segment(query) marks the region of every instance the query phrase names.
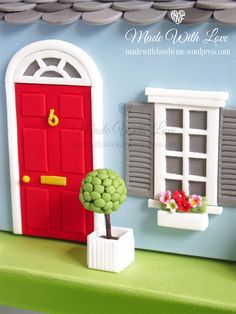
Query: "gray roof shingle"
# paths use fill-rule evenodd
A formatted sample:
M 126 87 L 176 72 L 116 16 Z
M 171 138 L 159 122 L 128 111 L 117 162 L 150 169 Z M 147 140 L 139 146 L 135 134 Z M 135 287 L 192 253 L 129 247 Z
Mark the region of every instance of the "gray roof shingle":
M 185 12 L 183 23 L 188 24 L 202 23 L 213 19 L 218 22 L 227 25 L 236 26 L 236 0 L 0 0 L 0 20 L 15 24 L 27 24 L 35 22 L 41 19 L 45 22 L 53 24 L 69 24 L 77 21 L 81 19 L 86 23 L 96 25 L 100 25 L 112 23 L 123 17 L 129 23 L 140 25 L 146 25 L 160 22 L 166 18 L 172 21 L 170 12 L 173 10 L 184 10 Z
M 5 21 L 9 22 L 10 23 L 21 25 L 22 24 L 29 24 L 37 21 L 41 18 L 42 14 L 41 12 L 38 12 L 34 10 L 28 10 L 30 11 L 25 11 L 17 13 L 9 13 L 5 15 Z
M 233 26 L 236 26 L 236 9 L 231 9 L 233 10 L 227 10 L 229 11 L 223 10 L 219 10 L 214 12 L 214 19 L 219 22 L 225 24 Z
M 38 11 L 47 13 L 51 13 L 61 11 L 67 9 L 68 9 L 73 5 L 71 4 L 55 3 L 42 3 L 44 4 L 40 4 L 35 7 L 35 10 Z
M 96 11 L 108 8 L 112 6 L 112 2 L 107 2 L 107 3 L 95 1 L 91 1 L 89 2 L 84 2 L 76 3 L 73 5 L 73 9 L 77 11 L 84 12 L 89 12 Z
M 150 8 L 150 9 L 141 10 L 129 11 L 125 12 L 124 15 L 124 19 L 130 23 L 132 24 L 143 25 L 147 25 L 156 23 L 162 21 L 165 17 L 167 13 L 168 12 L 163 10 L 161 11 Z
M 43 21 L 44 21 L 51 24 L 57 24 L 59 25 L 70 24 L 79 20 L 82 14 L 81 12 L 75 11 L 71 9 L 66 9 L 68 10 L 64 10 L 51 13 L 46 13 L 42 15 L 42 17 Z
M 86 12 L 82 14 L 82 20 L 88 24 L 97 25 L 103 25 L 112 23 L 116 21 L 121 18 L 122 14 L 121 12 L 109 8 L 106 9 L 97 11 L 90 12 Z

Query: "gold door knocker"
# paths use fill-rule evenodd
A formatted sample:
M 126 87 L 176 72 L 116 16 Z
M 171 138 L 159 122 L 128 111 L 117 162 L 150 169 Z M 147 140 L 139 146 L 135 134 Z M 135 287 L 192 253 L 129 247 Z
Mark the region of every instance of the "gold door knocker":
M 55 110 L 54 109 L 50 109 L 50 111 L 48 119 L 48 124 L 53 127 L 57 126 L 59 123 L 59 118 L 54 114 Z
M 28 175 L 24 175 L 22 178 L 22 182 L 26 184 L 30 183 L 31 179 Z

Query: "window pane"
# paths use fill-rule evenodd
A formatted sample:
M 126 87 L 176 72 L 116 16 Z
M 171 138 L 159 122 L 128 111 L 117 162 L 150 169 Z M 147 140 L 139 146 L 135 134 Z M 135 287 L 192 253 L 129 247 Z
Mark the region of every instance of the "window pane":
M 177 109 L 166 109 L 166 120 L 167 126 L 174 127 L 182 128 L 183 126 L 183 110 Z
M 190 157 L 189 162 L 189 171 L 190 175 L 204 176 L 205 178 L 206 174 L 206 160 L 204 159 L 191 159 Z
M 35 61 L 31 63 L 28 67 L 24 73 L 24 76 L 35 76 L 33 75 L 37 72 L 36 71 L 40 69 L 39 65 L 38 65 L 37 61 Z
M 43 60 L 47 66 L 58 66 L 58 65 L 60 61 L 60 60 L 61 59 L 57 58 L 51 57 L 53 58 L 44 58 Z
M 182 134 L 166 134 L 166 148 L 167 150 L 176 151 L 182 151 Z
M 206 141 L 207 143 L 206 137 L 205 135 L 190 135 L 190 152 L 206 153 Z
M 167 173 L 182 174 L 183 170 L 183 162 L 182 158 L 174 157 L 166 157 L 166 169 Z
M 171 180 L 167 179 L 166 182 L 166 190 L 173 192 L 177 190 L 182 190 L 182 181 L 176 180 Z
M 42 72 L 41 77 L 51 77 L 49 78 L 54 77 L 63 77 L 60 73 L 53 71 L 47 71 L 43 73 Z
M 200 129 L 205 130 L 207 129 L 207 112 L 205 111 L 190 111 L 190 128 L 196 129 Z
M 189 184 L 189 191 L 190 195 L 195 194 L 202 195 L 200 196 L 205 196 L 206 194 L 206 183 L 204 182 L 196 182 L 190 181 Z

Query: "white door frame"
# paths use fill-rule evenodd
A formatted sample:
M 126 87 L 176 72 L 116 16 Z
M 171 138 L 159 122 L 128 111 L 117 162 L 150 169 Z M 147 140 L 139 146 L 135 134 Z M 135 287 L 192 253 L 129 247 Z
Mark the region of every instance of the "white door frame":
M 20 193 L 20 183 L 18 149 L 18 144 L 15 89 L 15 83 L 24 83 L 70 85 L 91 86 L 92 125 L 93 127 L 93 168 L 103 168 L 103 136 L 96 130 L 102 130 L 103 124 L 103 84 L 101 76 L 96 65 L 90 56 L 81 49 L 70 43 L 58 40 L 45 40 L 33 43 L 26 46 L 19 50 L 12 58 L 8 66 L 5 79 L 6 91 L 9 151 L 10 173 L 12 211 L 13 223 L 13 232 L 17 234 L 22 234 L 22 223 Z M 63 69 L 67 61 L 80 75 L 80 77 L 72 77 Z M 55 57 L 61 60 L 57 66 L 47 66 L 43 59 Z M 25 74 L 26 69 L 36 60 L 38 68 L 31 76 Z M 94 228 L 97 229 L 103 224 L 102 215 L 94 214 Z M 42 73 L 51 72 L 57 72 L 59 77 L 49 77 L 41 76 Z

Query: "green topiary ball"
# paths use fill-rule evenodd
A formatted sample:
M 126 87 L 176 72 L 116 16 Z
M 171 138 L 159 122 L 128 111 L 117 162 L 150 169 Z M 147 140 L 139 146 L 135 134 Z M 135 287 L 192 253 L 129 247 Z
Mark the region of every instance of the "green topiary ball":
M 97 169 L 88 173 L 82 182 L 82 185 L 80 191 L 80 200 L 84 207 L 88 210 L 98 213 L 109 214 L 117 210 L 120 206 L 126 199 L 127 195 L 127 191 L 126 186 L 124 181 L 118 173 L 112 170 L 108 169 Z

